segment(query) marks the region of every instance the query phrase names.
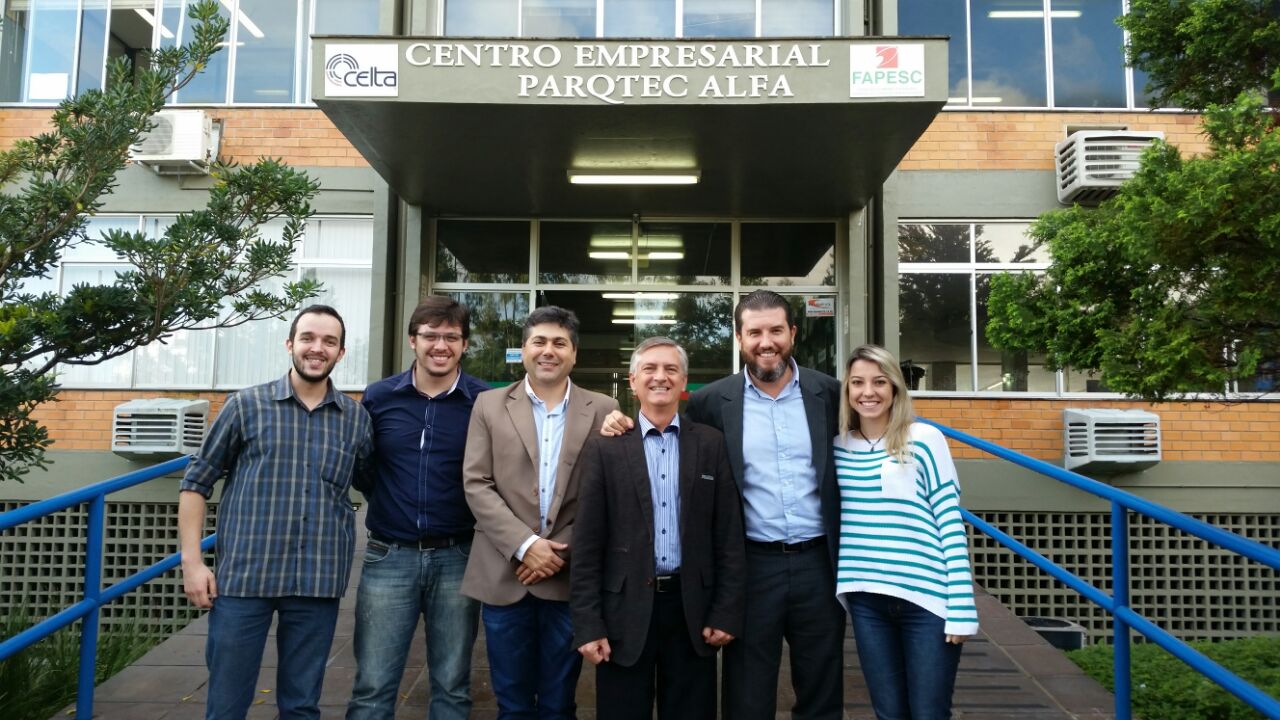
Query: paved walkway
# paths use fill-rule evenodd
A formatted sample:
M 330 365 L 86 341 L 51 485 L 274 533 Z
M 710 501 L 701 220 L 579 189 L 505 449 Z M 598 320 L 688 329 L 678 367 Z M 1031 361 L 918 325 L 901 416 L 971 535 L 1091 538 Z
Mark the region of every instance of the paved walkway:
M 1072 718 L 1113 719 L 1112 696 L 991 597 L 982 593 L 978 600 L 983 635 L 965 643 L 955 700 L 954 718 L 1000 720 L 1067 720 Z M 149 652 L 145 657 L 96 688 L 94 717 L 113 720 L 195 720 L 204 717 L 206 672 L 203 657 L 207 620 L 202 618 Z M 360 562 L 343 601 L 321 701 L 323 718 L 343 718 L 355 672 L 352 644 L 355 595 Z M 428 695 L 423 641 L 414 642 L 401 686 L 397 717 L 425 720 Z M 874 720 L 859 669 L 853 640 L 846 644 L 845 719 Z M 496 718 L 495 700 L 490 688 L 482 635 L 474 655 L 473 694 L 475 702 L 473 718 L 481 720 Z M 259 681 L 260 694 L 249 718 L 276 718 L 274 699 L 276 657 L 274 643 L 269 640 Z M 597 720 L 594 705 L 594 672 L 589 666 L 583 672 L 578 688 L 579 720 Z M 779 684 L 779 710 L 789 709 L 794 700 L 790 692 L 790 672 L 785 662 Z M 356 557 L 363 554 L 363 542 Z

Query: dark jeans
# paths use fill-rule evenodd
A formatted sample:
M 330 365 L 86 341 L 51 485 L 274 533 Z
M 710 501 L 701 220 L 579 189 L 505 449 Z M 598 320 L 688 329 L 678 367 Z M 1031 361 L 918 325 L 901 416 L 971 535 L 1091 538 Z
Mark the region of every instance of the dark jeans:
M 944 619 L 906 600 L 879 594 L 858 592 L 847 594 L 859 658 L 877 720 L 948 720 L 951 716 L 952 697 L 962 646 L 945 642 Z
M 730 720 L 772 720 L 776 717 L 777 688 L 784 637 L 790 649 L 791 679 L 796 698 L 792 720 L 840 720 L 843 716 L 843 643 L 845 631 L 845 613 L 835 596 L 835 584 L 827 549 L 822 543 L 798 553 L 784 553 L 747 545 L 747 597 L 743 636 L 726 645 L 724 653 L 724 716 Z
M 685 619 L 680 592 L 656 593 L 645 644 L 640 657 L 634 665 L 625 668 L 609 661 L 596 666 L 597 712 L 599 718 L 610 720 L 651 720 L 656 693 L 658 720 L 711 720 L 716 714 L 716 655 L 701 656 L 694 651 Z
M 221 595 L 215 599 L 209 618 L 206 659 L 210 674 L 206 712 L 207 720 L 240 720 L 245 717 L 254 698 L 265 644 L 274 614 L 278 614 L 277 640 L 278 660 L 275 700 L 280 718 L 286 720 L 320 718 L 319 702 L 324 674 L 335 629 L 339 599 L 299 597 L 256 598 Z
M 573 720 L 576 712 L 575 694 L 582 659 L 572 644 L 572 623 L 568 603 L 541 599 L 527 594 L 521 601 L 507 606 L 482 605 L 482 610 L 492 687 L 498 706 L 500 720 Z

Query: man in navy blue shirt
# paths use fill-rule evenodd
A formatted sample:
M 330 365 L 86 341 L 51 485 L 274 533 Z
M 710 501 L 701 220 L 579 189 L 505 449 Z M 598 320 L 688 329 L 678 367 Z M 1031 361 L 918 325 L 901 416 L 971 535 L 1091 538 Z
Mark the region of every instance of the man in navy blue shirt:
M 471 651 L 477 634 L 479 603 L 459 592 L 470 549 L 475 520 L 463 495 L 462 462 L 474 399 L 489 386 L 462 371 L 459 364 L 469 344 L 469 309 L 447 296 L 427 296 L 413 312 L 408 326 L 409 344 L 416 356 L 411 369 L 369 385 L 362 400 L 372 419 L 377 449 L 371 482 L 356 484 L 368 500 L 368 543 L 358 590 L 354 644 L 357 672 L 347 719 L 392 718 L 407 655 L 420 616 L 425 620 L 431 720 L 467 719 L 472 704 L 470 694 Z

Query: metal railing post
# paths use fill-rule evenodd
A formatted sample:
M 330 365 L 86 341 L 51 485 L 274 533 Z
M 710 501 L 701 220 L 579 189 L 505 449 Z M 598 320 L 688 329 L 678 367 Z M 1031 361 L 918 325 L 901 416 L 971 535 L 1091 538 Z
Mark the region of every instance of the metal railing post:
M 89 501 L 85 551 L 84 586 L 84 599 L 93 605 L 82 621 L 77 689 L 76 716 L 80 718 L 93 718 L 93 698 L 96 676 L 96 657 L 97 653 L 102 579 L 103 550 L 105 531 L 105 494 L 99 494 Z
M 1116 611 L 1122 608 L 1128 609 L 1130 588 L 1128 554 L 1129 538 L 1126 508 L 1114 500 L 1111 504 L 1112 527 L 1111 532 L 1113 621 L 1113 665 L 1115 712 L 1117 720 L 1131 720 L 1130 626 Z

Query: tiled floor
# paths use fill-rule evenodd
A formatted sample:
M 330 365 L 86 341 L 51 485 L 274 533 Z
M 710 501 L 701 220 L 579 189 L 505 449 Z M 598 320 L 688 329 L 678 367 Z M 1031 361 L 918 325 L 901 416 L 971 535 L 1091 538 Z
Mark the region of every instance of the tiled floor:
M 978 598 L 984 633 L 965 644 L 955 698 L 954 716 L 965 720 L 980 718 L 994 720 L 1101 719 L 1113 717 L 1112 696 L 988 595 Z M 203 718 L 207 674 L 202 660 L 207 622 L 202 618 L 148 653 L 141 660 L 101 685 L 96 691 L 94 717 L 115 720 L 180 720 Z M 321 701 L 322 717 L 343 718 L 355 671 L 351 645 L 357 576 L 343 601 Z M 413 644 L 401 689 L 397 717 L 425 720 L 428 688 L 425 672 L 425 644 L 420 640 Z M 854 641 L 846 643 L 845 717 L 850 720 L 873 720 L 870 705 L 860 675 Z M 475 649 L 472 693 L 476 705 L 472 717 L 482 720 L 496 719 L 496 705 L 488 683 L 488 671 L 482 637 Z M 249 718 L 276 718 L 274 698 L 276 655 L 269 642 L 259 682 L 259 696 Z M 584 670 L 578 688 L 580 720 L 595 720 L 593 669 Z M 793 701 L 785 657 L 779 684 L 779 710 L 785 710 Z M 790 717 L 789 713 L 779 712 L 778 718 Z

